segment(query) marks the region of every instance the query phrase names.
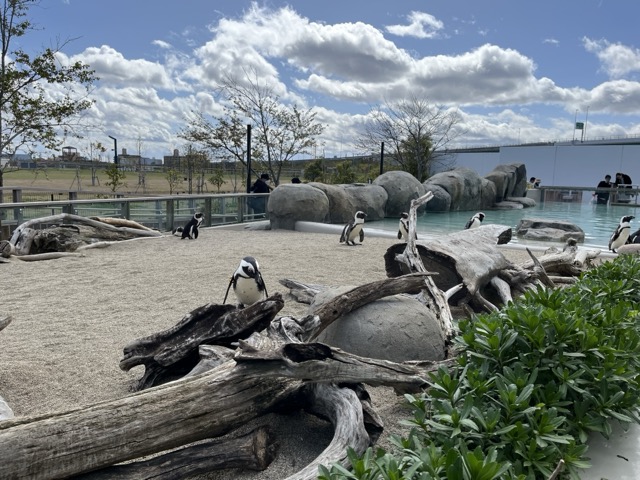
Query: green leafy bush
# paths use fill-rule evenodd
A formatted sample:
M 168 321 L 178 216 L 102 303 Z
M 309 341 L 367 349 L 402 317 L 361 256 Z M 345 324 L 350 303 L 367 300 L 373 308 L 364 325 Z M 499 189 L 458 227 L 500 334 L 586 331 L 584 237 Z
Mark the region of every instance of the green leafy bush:
M 460 334 L 456 338 L 458 365 L 448 370 L 443 368 L 431 376 L 429 390 L 420 396 L 406 396 L 414 410 L 414 417 L 405 423 L 412 428 L 406 437 L 392 440 L 397 449 L 394 453 L 368 450 L 361 458 L 350 452 L 352 472 L 337 466 L 321 468 L 319 478 L 325 480 L 348 479 L 456 479 L 475 480 L 548 478 L 561 460 L 565 463 L 564 477 L 579 478 L 578 470 L 588 467 L 586 440 L 594 431 L 609 437 L 612 420 L 625 423 L 640 422 L 637 409 L 640 404 L 640 325 L 640 260 L 635 256 L 621 256 L 584 274 L 575 285 L 563 289 L 531 291 L 500 311 L 459 322 Z

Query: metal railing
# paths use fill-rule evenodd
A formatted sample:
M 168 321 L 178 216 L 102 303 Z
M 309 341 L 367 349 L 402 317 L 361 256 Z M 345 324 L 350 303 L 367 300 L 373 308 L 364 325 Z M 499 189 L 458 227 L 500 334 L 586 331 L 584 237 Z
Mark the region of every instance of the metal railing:
M 638 204 L 638 196 L 640 189 L 640 185 L 629 185 L 624 187 L 612 188 L 600 188 L 568 186 L 540 186 L 535 190 L 540 190 L 542 194 L 540 198 L 540 202 L 576 202 L 591 201 L 593 194 L 600 193 L 609 193 L 609 204 L 632 205 L 634 206 Z
M 267 213 L 249 208 L 249 200 L 268 196 L 268 194 L 201 194 L 191 195 L 80 200 L 74 199 L 52 201 L 0 203 L 0 227 L 2 227 L 2 237 L 9 236 L 17 226 L 29 220 L 65 213 L 73 214 L 85 217 L 112 217 L 130 220 L 160 231 L 170 231 L 175 228 L 186 224 L 196 212 L 204 213 L 203 226 L 207 227 L 211 226 L 241 223 L 261 220 L 268 218 Z

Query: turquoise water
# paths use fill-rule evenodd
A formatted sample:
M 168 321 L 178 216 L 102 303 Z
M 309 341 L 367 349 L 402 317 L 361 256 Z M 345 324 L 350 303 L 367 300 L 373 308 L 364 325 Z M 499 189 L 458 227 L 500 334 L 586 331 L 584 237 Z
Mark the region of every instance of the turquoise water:
M 621 217 L 625 215 L 633 215 L 638 217 L 630 223 L 632 232 L 640 228 L 640 207 L 599 205 L 587 203 L 545 202 L 534 207 L 515 210 L 484 210 L 485 215 L 484 224 L 497 224 L 511 226 L 514 230 L 513 240 L 509 243 L 532 244 L 540 242 L 531 242 L 518 239 L 515 234 L 515 229 L 522 218 L 541 218 L 567 221 L 575 224 L 584 230 L 585 234 L 584 246 L 602 248 L 607 249 L 609 239 L 618 224 Z M 417 229 L 418 235 L 439 235 L 463 230 L 467 221 L 476 212 L 428 212 L 418 217 L 418 224 Z M 388 218 L 382 221 L 367 222 L 368 227 L 397 232 L 398 220 Z

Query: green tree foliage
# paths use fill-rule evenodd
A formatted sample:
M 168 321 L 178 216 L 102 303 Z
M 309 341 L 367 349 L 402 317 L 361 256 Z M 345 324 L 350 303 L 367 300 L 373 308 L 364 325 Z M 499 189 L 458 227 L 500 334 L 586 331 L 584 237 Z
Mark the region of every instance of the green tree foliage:
M 0 6 L 0 39 L 2 51 L 0 57 L 0 155 L 13 155 L 19 148 L 29 148 L 40 145 L 50 149 L 57 149 L 61 143 L 59 135 L 73 133 L 78 114 L 90 107 L 93 103 L 86 98 L 87 90 L 96 78 L 88 67 L 80 62 L 64 65 L 59 60 L 58 55 L 65 43 L 55 48 L 47 48 L 38 54 L 32 55 L 20 48 L 20 38 L 28 34 L 33 28 L 27 17 L 30 6 L 40 3 L 36 0 L 3 0 Z M 5 166 L 0 171 L 0 186 L 2 186 Z M 46 87 L 55 84 L 55 90 Z
M 105 173 L 109 180 L 105 184 L 110 188 L 112 192 L 116 192 L 121 186 L 125 186 L 127 184 L 123 181 L 126 177 L 126 173 L 115 164 L 111 164 L 105 169 Z
M 178 188 L 182 184 L 183 180 L 183 176 L 178 170 L 174 169 L 170 169 L 165 172 L 165 178 L 169 185 L 169 194 L 172 195 Z
M 221 166 L 217 166 L 213 171 L 212 175 L 208 177 L 208 182 L 217 187 L 217 193 L 220 193 L 221 186 L 225 184 L 225 173 Z
M 425 99 L 412 97 L 393 103 L 389 103 L 375 107 L 369 114 L 369 119 L 357 141 L 356 147 L 368 153 L 380 150 L 380 145 L 384 142 L 385 150 L 400 167 L 404 171 L 409 172 L 422 182 L 430 176 L 430 166 L 437 158 L 434 152 L 442 148 L 461 133 L 455 128 L 460 120 L 458 111 L 431 104 Z
M 313 182 L 319 181 L 320 182 L 324 181 L 324 174 L 323 163 L 322 159 L 318 159 L 308 165 L 304 170 L 304 179 L 308 181 Z
M 246 165 L 246 139 L 247 129 L 243 118 L 248 119 L 252 127 L 252 170 L 256 172 L 268 172 L 277 187 L 282 168 L 298 155 L 309 152 L 317 143 L 315 138 L 324 131 L 324 126 L 316 121 L 316 114 L 312 109 L 304 110 L 295 105 L 284 104 L 273 88 L 262 81 L 256 72 L 245 72 L 244 78 L 225 77 L 220 86 L 219 91 L 223 103 L 227 105 L 222 115 L 210 118 L 201 112 L 193 112 L 188 121 L 188 126 L 179 133 L 179 137 L 201 145 L 223 159 L 231 156 Z
M 361 458 L 350 451 L 352 472 L 337 466 L 320 468 L 320 478 L 327 480 L 347 479 L 527 479 L 550 478 L 561 459 L 564 463 L 563 478 L 579 478 L 579 470 L 587 467 L 587 439 L 592 434 L 610 435 L 613 420 L 625 424 L 640 423 L 640 264 L 638 256 L 625 255 L 603 264 L 583 275 L 575 285 L 562 289 L 542 289 L 531 291 L 499 311 L 461 321 L 456 339 L 457 366 L 439 370 L 429 378 L 430 387 L 423 396 L 406 396 L 414 410 L 414 418 L 406 423 L 412 429 L 407 437 L 393 439 L 400 454 L 367 451 Z

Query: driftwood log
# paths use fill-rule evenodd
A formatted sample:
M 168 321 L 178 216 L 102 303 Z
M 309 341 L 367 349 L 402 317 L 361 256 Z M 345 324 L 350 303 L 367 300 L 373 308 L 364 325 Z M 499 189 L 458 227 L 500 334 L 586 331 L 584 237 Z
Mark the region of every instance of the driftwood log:
M 0 421 L 11 418 L 13 418 L 14 415 L 12 410 L 2 397 L 0 394 Z M 12 319 L 10 316 L 0 314 L 0 331 L 7 327 L 11 323 Z
M 0 462 L 0 478 L 59 478 L 85 473 L 208 438 L 218 437 L 257 417 L 290 402 L 313 405 L 335 423 L 334 441 L 316 461 L 292 478 L 316 478 L 318 463 L 346 462 L 345 446 L 349 445 L 362 452 L 381 425 L 366 425 L 375 417 L 361 413 L 368 408 L 348 384 L 391 385 L 400 392 L 417 391 L 427 384 L 428 373 L 438 367 L 429 363 L 396 363 L 354 356 L 322 344 L 306 343 L 344 313 L 378 298 L 415 289 L 424 282 L 425 274 L 389 279 L 356 288 L 348 295 L 327 304 L 315 315 L 298 319 L 283 317 L 273 320 L 265 330 L 254 331 L 244 339 L 238 339 L 233 359 L 224 361 L 211 370 L 148 389 L 119 400 L 101 403 L 80 409 L 31 418 L 10 419 L 0 423 L 0 450 L 11 462 Z M 247 325 L 240 324 L 230 327 L 230 332 L 252 331 Z M 306 388 L 313 383 L 323 384 L 326 388 Z M 265 309 L 277 298 L 262 302 Z M 190 343 L 187 335 L 181 344 L 192 345 L 199 342 Z M 292 400 L 304 396 L 304 402 Z M 140 363 L 147 361 L 139 356 Z
M 434 273 L 433 280 L 437 288 L 445 292 L 452 305 L 470 305 L 475 312 L 494 310 L 531 288 L 541 286 L 554 287 L 558 284 L 570 284 L 591 265 L 591 261 L 600 254 L 600 250 L 579 249 L 574 239 L 569 239 L 563 250 L 552 248 L 538 259 L 530 252 L 531 260 L 516 266 L 506 258 L 498 247 L 511 239 L 511 227 L 498 225 L 486 225 L 475 229 L 457 232 L 427 241 L 415 242 L 415 247 L 425 268 Z M 386 272 L 389 277 L 395 277 L 411 271 L 404 257 L 409 249 L 405 244 L 396 244 L 389 247 L 384 255 Z
M 111 219 L 107 222 L 71 214 L 64 213 L 56 215 L 30 220 L 17 227 L 8 241 L 9 245 L 2 244 L 0 251 L 3 257 L 14 255 L 24 260 L 29 256 L 29 260 L 43 260 L 68 256 L 88 245 L 98 242 L 113 242 L 138 238 L 161 236 L 162 234 L 134 222 L 121 219 Z

